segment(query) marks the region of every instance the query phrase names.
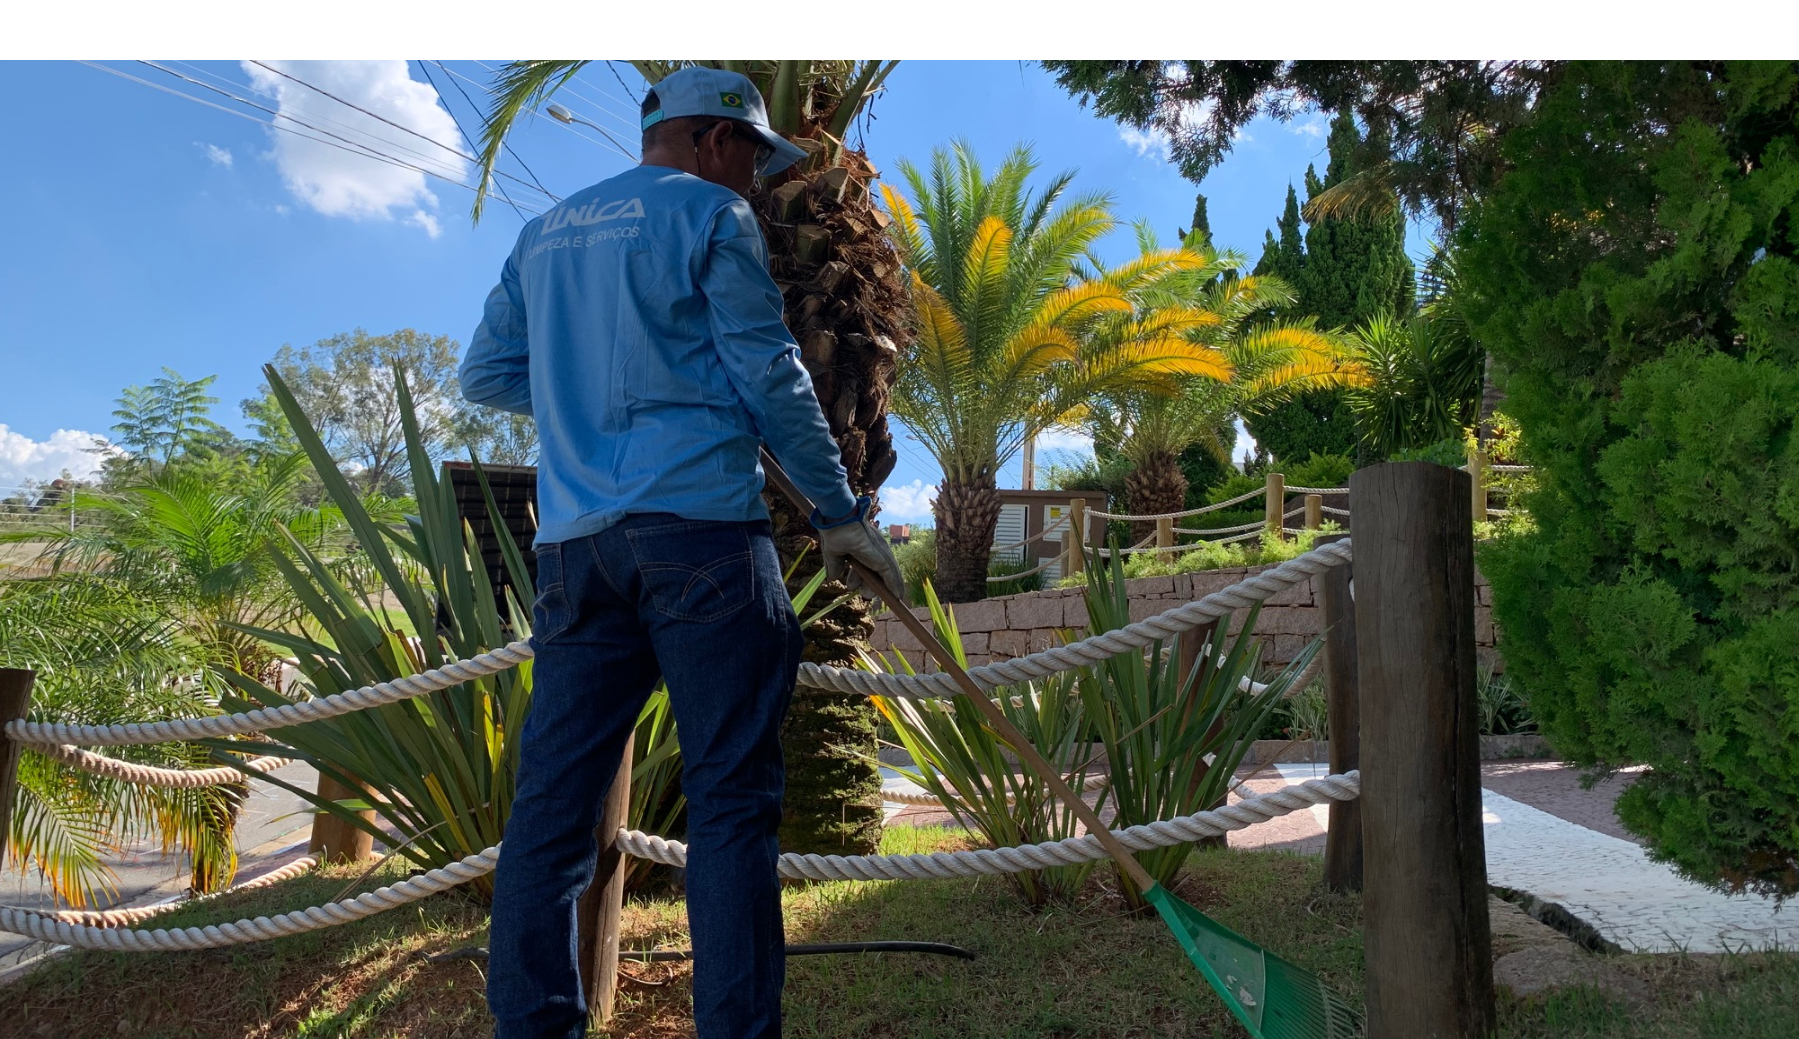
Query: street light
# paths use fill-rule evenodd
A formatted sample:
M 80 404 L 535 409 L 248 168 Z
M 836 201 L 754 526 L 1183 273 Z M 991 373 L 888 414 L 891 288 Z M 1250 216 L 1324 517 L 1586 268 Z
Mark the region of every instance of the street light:
M 637 156 L 633 155 L 629 149 L 603 127 L 574 115 L 569 109 L 557 103 L 552 102 L 545 107 L 544 111 L 552 118 L 565 125 L 578 123 L 596 130 L 616 149 L 627 158 L 635 160 Z
M 579 123 L 600 131 L 604 133 L 604 129 L 593 123 L 575 116 L 572 112 L 565 107 L 557 103 L 550 103 L 545 110 L 551 117 L 564 124 Z

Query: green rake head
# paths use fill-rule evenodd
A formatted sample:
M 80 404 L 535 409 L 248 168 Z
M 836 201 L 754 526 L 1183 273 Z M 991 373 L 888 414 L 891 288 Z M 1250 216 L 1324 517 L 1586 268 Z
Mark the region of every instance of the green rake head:
M 1160 885 L 1152 885 L 1142 893 L 1154 906 L 1189 956 L 1231 1011 L 1255 1039 L 1351 1039 L 1362 1034 L 1360 1015 L 1316 976 L 1262 949 L 1179 899 Z

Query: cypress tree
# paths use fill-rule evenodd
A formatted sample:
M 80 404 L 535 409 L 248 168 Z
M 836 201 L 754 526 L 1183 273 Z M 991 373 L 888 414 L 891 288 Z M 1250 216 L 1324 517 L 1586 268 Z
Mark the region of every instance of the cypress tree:
M 1409 314 L 1413 308 L 1414 274 L 1405 250 L 1405 224 L 1401 212 L 1369 218 L 1347 217 L 1317 221 L 1303 227 L 1297 194 L 1290 184 L 1277 235 L 1270 233 L 1254 273 L 1279 276 L 1293 288 L 1297 300 L 1284 311 L 1290 317 L 1314 316 L 1320 328 L 1352 328 L 1379 313 Z M 1357 440 L 1356 425 L 1340 390 L 1310 392 L 1245 420 L 1250 433 L 1284 464 L 1301 463 L 1312 454 L 1352 454 Z M 1305 176 L 1308 202 L 1358 171 L 1355 165 L 1363 142 L 1349 113 L 1340 113 L 1333 121 L 1328 142 L 1330 158 L 1323 179 L 1309 166 Z

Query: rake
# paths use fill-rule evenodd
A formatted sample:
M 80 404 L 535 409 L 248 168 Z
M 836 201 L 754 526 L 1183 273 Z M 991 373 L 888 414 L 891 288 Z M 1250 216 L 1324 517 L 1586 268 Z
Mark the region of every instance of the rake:
M 987 723 L 1070 809 L 1156 910 L 1212 988 L 1255 1039 L 1348 1039 L 1361 1033 L 1360 1015 L 1315 975 L 1258 946 L 1178 898 L 1155 881 L 1089 805 L 1061 777 L 1009 721 L 928 628 L 877 576 L 853 559 L 848 565 L 950 676 Z M 814 506 L 764 448 L 760 457 L 767 476 L 803 513 L 810 514 Z

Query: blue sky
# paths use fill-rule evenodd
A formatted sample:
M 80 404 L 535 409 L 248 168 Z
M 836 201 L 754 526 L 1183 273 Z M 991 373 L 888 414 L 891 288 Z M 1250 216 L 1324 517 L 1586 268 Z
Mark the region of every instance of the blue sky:
M 0 88 L 41 102 L 0 109 L 0 139 L 13 140 L 19 160 L 0 166 L 0 187 L 12 202 L 7 249 L 0 253 L 0 350 L 8 378 L 0 403 L 0 488 L 81 465 L 91 434 L 105 434 L 118 392 L 171 366 L 189 378 L 216 374 L 217 419 L 243 431 L 236 403 L 255 392 L 260 368 L 284 342 L 302 345 L 359 326 L 377 334 L 406 326 L 466 339 L 522 220 L 496 200 L 478 227 L 469 225 L 470 190 L 309 142 L 82 64 L 0 62 Z M 1078 168 L 1075 191 L 1109 191 L 1123 220 L 1148 219 L 1167 240 L 1190 219 L 1196 189 L 1169 166 L 1157 143 L 1083 111 L 1037 66 L 1014 62 L 902 62 L 868 123 L 866 146 L 877 167 L 891 172 L 900 158 L 926 162 L 932 148 L 961 137 L 991 164 L 1018 142 L 1033 143 L 1044 172 Z M 1255 258 L 1291 183 L 1324 157 L 1324 121 L 1315 115 L 1286 125 L 1264 120 L 1250 125 L 1229 160 L 1204 183 L 1215 239 Z M 169 69 L 360 141 L 377 134 L 385 151 L 460 177 L 466 166 L 442 147 L 383 125 L 252 64 L 161 62 Z M 278 67 L 440 142 L 459 143 L 420 63 L 283 63 Z M 589 130 L 538 118 L 513 138 L 517 153 L 547 189 L 561 195 L 617 172 L 630 161 Z M 623 64 L 624 86 L 602 65 L 589 67 L 561 101 L 632 146 L 635 78 Z M 893 519 L 918 519 L 937 469 L 916 443 L 905 442 L 887 495 Z M 478 100 L 489 73 L 478 61 L 428 66 L 457 118 L 473 133 L 476 123 L 458 85 Z M 263 120 L 267 115 L 141 63 L 113 62 L 114 69 Z M 1135 251 L 1127 227 L 1109 245 L 1118 256 Z

